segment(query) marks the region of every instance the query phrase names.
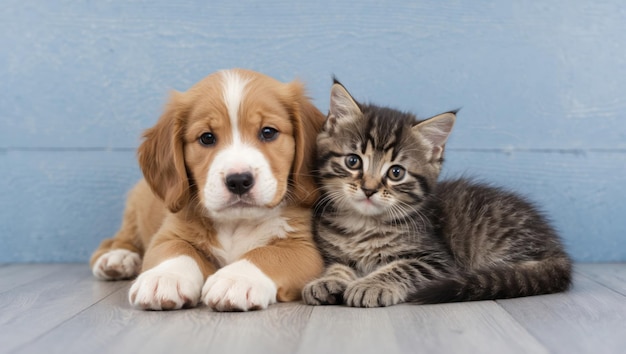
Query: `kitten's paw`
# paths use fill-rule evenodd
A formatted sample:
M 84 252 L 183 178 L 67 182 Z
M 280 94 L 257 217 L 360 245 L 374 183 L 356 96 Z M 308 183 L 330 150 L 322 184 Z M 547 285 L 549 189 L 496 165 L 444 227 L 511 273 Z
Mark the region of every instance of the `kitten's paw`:
M 276 302 L 277 288 L 273 281 L 252 263 L 246 260 L 241 260 L 222 268 L 208 278 L 202 289 L 202 301 L 208 306 L 214 310 L 219 311 L 243 311 L 264 309 Z
M 125 249 L 115 249 L 102 254 L 96 261 L 92 269 L 92 273 L 96 278 L 104 280 L 114 280 L 129 279 L 134 277 L 140 272 L 141 266 L 141 258 L 139 254 Z
M 304 302 L 309 305 L 332 305 L 341 304 L 343 301 L 344 292 L 347 286 L 347 282 L 337 278 L 321 278 L 308 283 L 304 288 L 302 292 L 302 297 Z
M 201 289 L 203 282 L 203 276 L 198 265 L 191 257 L 185 256 L 180 256 L 164 261 L 159 265 L 140 274 L 131 287 L 129 293 L 129 301 L 134 307 L 146 310 L 172 310 L 184 308 L 195 307 L 199 301 Z
M 365 280 L 358 280 L 350 284 L 349 284 L 345 292 L 345 302 L 347 306 L 356 307 L 382 307 L 394 305 L 403 302 L 406 296 L 404 291 L 391 284 L 385 284 L 377 283 Z

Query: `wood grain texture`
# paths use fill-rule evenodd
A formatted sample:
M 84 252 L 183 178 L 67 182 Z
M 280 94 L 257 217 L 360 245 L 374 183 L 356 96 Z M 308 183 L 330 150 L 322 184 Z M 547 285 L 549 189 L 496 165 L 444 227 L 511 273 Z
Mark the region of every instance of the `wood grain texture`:
M 312 312 L 312 307 L 297 303 L 282 303 L 270 306 L 267 312 L 255 313 L 209 313 L 208 316 L 217 316 L 221 317 L 221 322 L 213 331 L 213 339 L 209 347 L 217 352 L 230 353 L 246 353 L 255 352 L 278 353 L 296 353 L 299 348 Z M 247 338 L 246 342 L 240 339 Z
M 402 353 L 399 344 L 395 339 L 392 321 L 388 312 L 383 308 L 363 309 L 334 306 L 321 306 L 314 308 L 305 331 L 298 353 L 302 354 L 317 353 L 384 353 L 389 354 Z
M 295 4 L 283 0 L 257 1 L 214 1 L 182 0 L 174 5 L 165 1 L 145 1 L 95 3 L 83 0 L 60 6 L 43 0 L 31 1 L 7 0 L 0 15 L 0 46 L 11 49 L 0 53 L 0 91 L 9 93 L 0 97 L 0 147 L 135 147 L 140 130 L 154 124 L 170 89 L 185 90 L 209 73 L 222 68 L 243 67 L 259 70 L 285 81 L 301 76 L 321 109 L 327 109 L 331 73 L 336 74 L 359 99 L 373 100 L 428 116 L 463 106 L 464 126 L 470 133 L 462 145 L 475 148 L 512 147 L 537 148 L 626 148 L 620 113 L 626 109 L 625 89 L 626 59 L 620 46 L 626 32 L 626 17 L 618 0 L 569 1 L 567 7 L 557 0 L 519 4 L 486 0 L 456 3 L 397 1 L 392 4 L 366 0 L 355 6 L 351 2 L 327 0 Z
M 81 265 L 65 265 L 41 278 L 0 294 L 0 341 L 2 345 L 2 350 L 9 352 L 19 348 L 63 323 L 124 285 L 123 283 L 105 282 L 95 281 L 87 266 Z M 40 265 L 43 275 L 47 272 L 45 265 Z M 17 268 L 13 270 L 19 273 L 21 269 Z
M 39 338 L 29 346 L 23 348 L 22 352 L 26 353 L 45 349 L 53 353 L 79 353 L 83 352 L 100 353 L 137 353 L 178 352 L 183 345 L 187 353 L 199 352 L 198 348 L 204 348 L 213 338 L 212 332 L 219 322 L 219 318 L 210 316 L 209 312 L 187 311 L 159 312 L 134 310 L 128 303 L 128 284 L 106 299 L 90 307 L 48 334 Z M 83 335 L 77 336 L 77 332 Z
M 543 346 L 494 302 L 488 302 L 423 306 L 404 304 L 388 308 L 368 309 L 360 309 L 328 306 L 315 308 L 312 314 L 298 353 L 400 353 L 431 352 L 444 353 L 548 353 Z
M 611 264 L 587 264 L 577 265 L 576 271 L 584 276 L 588 277 L 589 279 L 599 283 L 625 296 L 626 296 L 626 267 L 620 263 L 615 263 Z
M 67 267 L 62 264 L 51 264 L 44 267 L 40 265 L 30 264 L 19 264 L 10 266 L 6 265 L 0 267 L 0 293 L 13 289 L 28 283 L 33 282 L 50 275 L 52 273 L 61 271 Z
M 393 326 L 393 333 L 402 352 L 407 353 L 417 352 L 428 353 L 548 353 L 549 351 L 544 347 L 504 310 L 493 301 L 419 306 L 415 305 L 404 305 L 391 307 L 387 310 Z
M 498 304 L 504 308 L 518 322 L 552 353 L 621 353 L 626 346 L 626 305 L 626 297 L 579 274 L 575 274 L 573 289 L 566 293 L 507 300 L 497 300 Z
M 43 351 L 50 353 L 150 353 L 172 352 L 204 353 L 208 351 L 218 353 L 293 353 L 300 343 L 300 338 L 312 308 L 307 306 L 296 304 L 278 304 L 263 312 L 233 313 L 217 313 L 203 307 L 188 310 L 165 312 L 142 311 L 131 308 L 128 302 L 128 289 L 131 284 L 127 284 L 108 297 L 90 307 L 48 333 L 36 339 L 30 345 L 15 353 L 29 353 Z
M 119 227 L 127 193 L 140 177 L 134 151 L 86 151 L 60 152 L 40 151 L 36 152 L 12 152 L 0 155 L 0 200 L 0 262 L 66 262 L 87 261 L 102 239 L 112 236 Z
M 402 353 L 622 353 L 624 346 L 624 296 L 611 288 L 624 288 L 626 264 L 577 264 L 573 290 L 565 293 L 497 301 L 489 301 L 419 306 L 408 304 L 376 309 L 359 309 L 336 306 L 314 307 L 296 303 L 275 304 L 266 310 L 246 313 L 216 313 L 204 308 L 166 312 L 134 310 L 128 305 L 127 294 L 131 282 L 104 282 L 92 279 L 85 264 L 55 265 L 50 273 L 50 265 L 6 265 L 0 268 L 0 276 L 8 271 L 33 280 L 0 294 L 0 353 L 94 353 L 242 353 L 383 353 L 387 354 Z M 590 274 L 603 274 L 602 279 L 589 280 Z

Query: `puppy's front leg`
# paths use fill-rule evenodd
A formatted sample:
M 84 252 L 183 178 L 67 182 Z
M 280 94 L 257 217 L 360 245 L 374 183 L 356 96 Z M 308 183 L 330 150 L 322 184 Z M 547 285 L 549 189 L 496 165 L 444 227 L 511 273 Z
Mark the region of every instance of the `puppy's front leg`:
M 208 278 L 202 289 L 202 301 L 208 306 L 214 310 L 219 311 L 243 311 L 264 309 L 276 302 L 277 287 L 273 280 L 268 276 L 252 262 L 246 259 L 241 259 L 220 269 L 214 274 Z
M 173 239 L 161 242 L 155 241 L 145 254 L 143 271 L 132 285 L 129 292 L 129 301 L 135 307 L 147 310 L 171 310 L 184 308 L 195 307 L 200 299 L 202 286 L 207 276 L 215 272 L 214 266 L 198 253 L 196 249 L 185 241 Z
M 269 245 L 254 249 L 245 254 L 241 260 L 224 267 L 208 278 L 202 290 L 202 301 L 213 309 L 219 311 L 242 311 L 264 309 L 277 301 L 291 301 L 299 299 L 303 287 L 306 283 L 320 275 L 323 269 L 323 262 L 320 255 L 309 238 L 295 238 L 277 239 Z

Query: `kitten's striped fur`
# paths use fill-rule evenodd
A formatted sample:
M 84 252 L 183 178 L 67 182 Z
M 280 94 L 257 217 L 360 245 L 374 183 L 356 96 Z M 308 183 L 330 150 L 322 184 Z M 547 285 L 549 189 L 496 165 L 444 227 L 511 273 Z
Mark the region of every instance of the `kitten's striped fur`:
M 550 293 L 567 290 L 571 281 L 571 263 L 555 231 L 531 203 L 513 193 L 465 179 L 437 182 L 441 168 L 445 143 L 455 120 L 455 112 L 449 112 L 418 123 L 414 115 L 387 108 L 361 104 L 355 101 L 340 83 L 335 82 L 331 91 L 331 108 L 325 125 L 318 137 L 317 177 L 323 191 L 315 211 L 314 225 L 315 237 L 327 265 L 325 275 L 304 287 L 303 300 L 312 305 L 345 303 L 350 306 L 367 307 L 387 306 L 407 301 L 430 303 L 505 298 Z

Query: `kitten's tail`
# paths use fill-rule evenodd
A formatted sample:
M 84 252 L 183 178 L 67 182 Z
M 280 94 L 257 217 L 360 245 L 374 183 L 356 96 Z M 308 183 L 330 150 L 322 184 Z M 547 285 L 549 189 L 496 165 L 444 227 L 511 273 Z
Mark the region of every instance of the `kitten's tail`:
M 477 270 L 443 279 L 439 279 L 428 282 L 424 287 L 420 289 L 408 299 L 409 301 L 424 304 L 467 301 L 500 299 L 553 293 L 567 290 L 571 284 L 571 262 L 567 257 L 547 259 L 540 261 L 527 261 L 508 266 L 501 266 Z

